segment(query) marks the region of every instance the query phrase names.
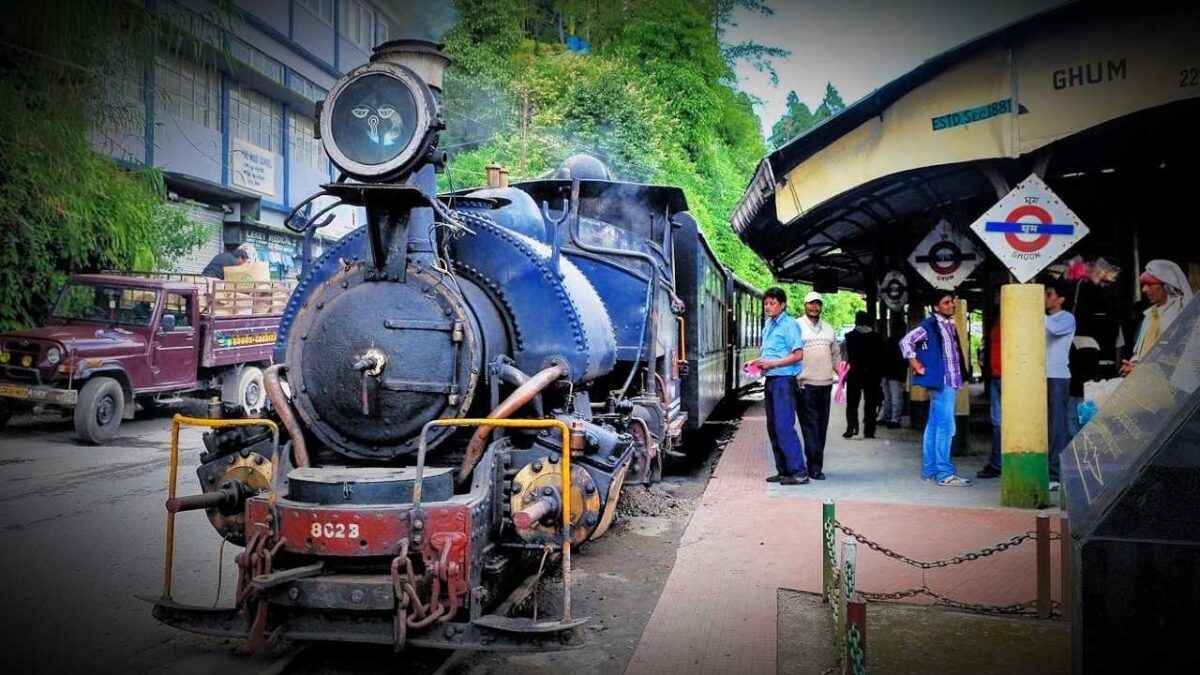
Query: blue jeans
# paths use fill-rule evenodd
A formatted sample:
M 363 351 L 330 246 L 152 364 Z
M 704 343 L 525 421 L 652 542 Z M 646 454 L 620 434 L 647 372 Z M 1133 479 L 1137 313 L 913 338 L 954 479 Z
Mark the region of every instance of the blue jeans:
M 765 380 L 765 403 L 768 430 L 778 474 L 782 476 L 793 475 L 800 479 L 807 476 L 804 456 L 800 444 L 800 440 L 795 428 L 796 412 L 795 378 L 791 376 L 767 376 Z
M 904 399 L 903 380 L 886 379 L 884 382 L 884 403 L 881 416 L 885 421 L 897 423 L 901 423 Z
M 998 470 L 1002 469 L 1001 424 L 1001 382 L 999 378 L 992 378 L 989 384 L 990 416 L 992 427 L 992 438 L 991 453 L 987 464 Z
M 956 474 L 956 469 L 950 458 L 952 441 L 956 431 L 955 415 L 957 388 L 946 386 L 940 391 L 930 390 L 931 397 L 928 420 L 924 433 L 922 453 L 923 459 L 923 478 L 934 478 L 940 480 Z
M 1049 439 L 1048 456 L 1049 476 L 1050 480 L 1056 481 L 1060 479 L 1060 456 L 1062 451 L 1068 444 L 1070 440 L 1068 425 L 1069 378 L 1047 378 L 1048 414 Z

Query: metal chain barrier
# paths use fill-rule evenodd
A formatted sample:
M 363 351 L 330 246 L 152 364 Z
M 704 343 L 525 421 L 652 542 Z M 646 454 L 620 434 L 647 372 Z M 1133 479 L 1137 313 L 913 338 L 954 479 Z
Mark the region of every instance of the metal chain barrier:
M 945 559 L 932 561 L 920 561 L 896 552 L 868 539 L 847 526 L 835 520 L 833 526 L 873 550 L 904 563 L 922 569 L 929 569 L 946 567 L 976 560 L 996 554 L 1018 545 L 1027 540 L 1036 539 L 1036 532 L 1029 531 L 993 545 L 982 549 Z M 1051 539 L 1059 538 L 1053 533 Z
M 861 645 L 861 636 L 857 625 L 852 623 L 848 626 L 846 638 L 850 648 L 849 650 L 851 658 L 850 669 L 853 675 L 867 675 L 868 671 L 864 661 L 864 655 Z
M 861 590 L 857 591 L 860 596 L 872 601 L 895 600 L 924 595 L 934 598 L 938 604 L 964 610 L 993 615 L 1034 615 L 1037 611 L 1037 599 L 1025 602 L 1006 605 L 989 605 L 978 603 L 970 603 L 956 600 L 935 591 L 925 585 L 900 591 L 880 593 L 875 593 Z M 1052 616 L 1061 616 L 1061 604 L 1057 601 L 1052 601 Z
M 835 626 L 847 626 L 841 611 L 841 603 L 835 601 L 845 590 L 847 571 L 837 564 L 834 542 L 836 531 L 840 530 L 856 541 L 885 556 L 922 570 L 942 568 L 982 559 L 1020 545 L 1027 540 L 1038 540 L 1038 531 L 1031 530 L 980 549 L 940 560 L 923 561 L 899 553 L 873 541 L 837 520 L 832 509 L 832 502 L 827 502 L 823 516 L 823 537 L 828 560 L 824 563 L 832 569 L 831 582 L 825 590 L 830 601 Z M 1043 605 L 1040 613 L 1038 600 L 1002 605 L 991 605 L 959 601 L 934 591 L 923 580 L 921 586 L 898 591 L 875 593 L 853 588 L 854 592 L 871 601 L 899 600 L 923 595 L 933 598 L 936 604 L 979 613 L 999 615 L 1047 615 L 1044 608 L 1049 607 L 1049 617 L 1062 617 L 1062 603 L 1043 597 L 1049 604 Z M 1062 541 L 1062 533 L 1049 531 L 1042 533 L 1048 541 Z M 842 639 L 849 635 L 839 635 L 842 631 L 834 630 L 834 646 L 844 646 Z

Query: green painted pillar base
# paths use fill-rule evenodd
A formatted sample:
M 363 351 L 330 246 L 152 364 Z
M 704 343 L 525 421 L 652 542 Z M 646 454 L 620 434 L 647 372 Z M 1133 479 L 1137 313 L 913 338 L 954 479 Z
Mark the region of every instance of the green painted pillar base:
M 1005 453 L 1002 455 L 1001 502 L 1002 506 L 1024 508 L 1044 508 L 1049 506 L 1048 473 L 1047 456 L 1043 453 Z

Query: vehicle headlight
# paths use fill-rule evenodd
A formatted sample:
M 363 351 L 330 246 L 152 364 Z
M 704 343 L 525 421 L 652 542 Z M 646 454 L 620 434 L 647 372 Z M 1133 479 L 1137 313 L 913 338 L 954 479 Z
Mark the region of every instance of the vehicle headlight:
M 62 357 L 62 351 L 57 347 L 51 347 L 47 352 L 46 358 L 49 364 L 54 365 L 58 364 Z
M 24 367 L 31 367 L 33 363 L 33 359 L 32 356 L 26 355 L 21 358 L 21 365 Z
M 11 354 L 7 352 L 0 352 L 0 363 L 8 363 L 11 359 Z

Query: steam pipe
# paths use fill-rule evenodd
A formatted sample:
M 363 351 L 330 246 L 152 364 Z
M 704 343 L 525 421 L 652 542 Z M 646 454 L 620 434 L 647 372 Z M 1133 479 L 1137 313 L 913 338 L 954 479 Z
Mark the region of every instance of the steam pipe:
M 568 371 L 566 364 L 556 364 L 540 371 L 519 387 L 487 415 L 491 419 L 505 419 L 528 403 L 550 384 L 567 375 Z M 464 483 L 481 457 L 486 443 L 494 427 L 490 425 L 481 425 L 477 429 L 468 445 L 457 480 L 460 484 Z
M 296 418 L 295 413 L 282 388 L 279 373 L 285 368 L 285 364 L 274 364 L 266 369 L 263 374 L 263 380 L 265 392 L 273 407 L 292 440 L 292 449 L 294 465 L 298 468 L 305 468 L 310 466 L 303 430 Z
M 519 388 L 524 385 L 530 380 L 530 376 L 511 363 L 502 363 L 499 368 L 497 374 L 501 381 Z M 541 396 L 538 394 L 531 400 L 537 417 L 543 417 L 543 408 Z

